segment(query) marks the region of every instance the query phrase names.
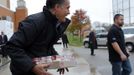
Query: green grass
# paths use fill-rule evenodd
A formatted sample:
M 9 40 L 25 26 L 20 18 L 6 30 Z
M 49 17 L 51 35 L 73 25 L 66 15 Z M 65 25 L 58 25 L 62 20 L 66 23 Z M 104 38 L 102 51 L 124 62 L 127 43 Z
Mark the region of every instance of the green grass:
M 68 34 L 69 45 L 74 46 L 75 46 L 79 47 L 83 45 L 82 38 L 80 42 L 80 37 L 78 36 L 73 36 L 72 34 Z

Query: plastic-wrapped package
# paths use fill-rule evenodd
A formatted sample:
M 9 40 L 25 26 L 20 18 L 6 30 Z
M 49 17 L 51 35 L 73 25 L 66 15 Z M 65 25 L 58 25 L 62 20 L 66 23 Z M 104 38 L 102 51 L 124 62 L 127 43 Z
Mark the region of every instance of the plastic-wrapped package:
M 50 56 L 46 57 L 34 58 L 33 61 L 34 62 L 37 64 L 50 64 L 50 65 L 49 69 L 53 69 L 62 68 L 69 67 L 67 68 L 71 67 L 75 67 L 77 64 L 77 63 L 75 59 L 76 58 L 71 55 L 65 55 L 61 56 L 57 55 L 55 56 Z

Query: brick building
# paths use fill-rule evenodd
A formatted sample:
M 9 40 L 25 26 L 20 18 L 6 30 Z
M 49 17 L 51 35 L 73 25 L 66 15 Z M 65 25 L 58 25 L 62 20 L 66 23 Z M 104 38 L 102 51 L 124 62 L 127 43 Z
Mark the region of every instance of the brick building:
M 14 11 L 10 10 L 10 4 L 11 6 L 10 1 L 11 0 L 0 0 L 0 20 L 4 20 L 8 21 L 13 22 L 13 27 L 15 32 L 16 31 L 18 27 L 18 23 L 25 18 L 28 14 L 25 2 L 24 0 L 17 0 L 17 6 L 16 11 Z

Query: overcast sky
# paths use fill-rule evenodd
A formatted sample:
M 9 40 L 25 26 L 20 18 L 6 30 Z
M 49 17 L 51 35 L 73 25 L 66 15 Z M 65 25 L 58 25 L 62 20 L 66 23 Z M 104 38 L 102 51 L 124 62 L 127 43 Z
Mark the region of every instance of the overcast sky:
M 89 16 L 92 23 L 96 21 L 109 23 L 110 22 L 111 24 L 112 12 L 112 0 L 70 0 L 71 5 L 70 9 L 70 13 L 72 13 L 67 17 L 69 17 L 74 13 L 76 9 L 85 9 L 83 10 L 87 11 L 87 15 Z M 45 5 L 45 1 L 47 0 L 24 0 L 26 1 L 26 5 L 28 9 L 28 13 L 29 15 L 32 14 L 37 13 L 41 11 L 42 11 L 42 7 Z M 16 6 L 17 6 L 17 2 L 16 1 L 18 0 L 11 0 L 11 9 L 14 10 L 15 10 Z

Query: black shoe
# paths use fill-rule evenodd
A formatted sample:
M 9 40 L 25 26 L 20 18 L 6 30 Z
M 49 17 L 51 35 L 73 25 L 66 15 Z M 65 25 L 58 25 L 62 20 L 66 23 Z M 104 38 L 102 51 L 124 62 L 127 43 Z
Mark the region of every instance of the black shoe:
M 91 54 L 91 56 L 95 56 L 95 54 Z

